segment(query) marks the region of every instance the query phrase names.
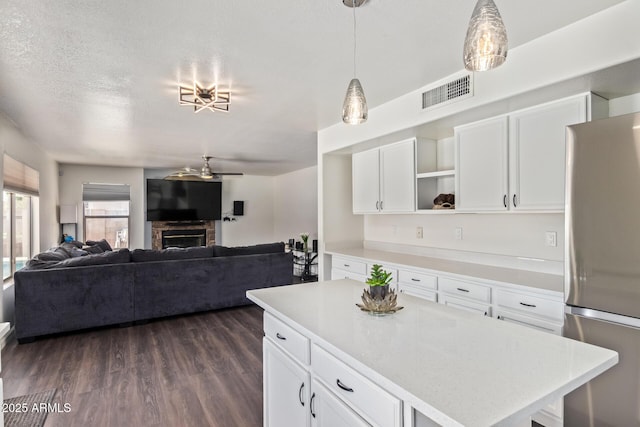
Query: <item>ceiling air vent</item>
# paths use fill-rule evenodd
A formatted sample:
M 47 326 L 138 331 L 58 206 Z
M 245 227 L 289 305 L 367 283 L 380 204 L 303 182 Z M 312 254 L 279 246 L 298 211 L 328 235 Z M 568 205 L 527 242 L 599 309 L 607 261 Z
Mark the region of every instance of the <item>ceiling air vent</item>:
M 450 81 L 433 88 L 422 93 L 422 109 L 426 109 L 460 100 L 473 96 L 473 82 L 471 73 Z

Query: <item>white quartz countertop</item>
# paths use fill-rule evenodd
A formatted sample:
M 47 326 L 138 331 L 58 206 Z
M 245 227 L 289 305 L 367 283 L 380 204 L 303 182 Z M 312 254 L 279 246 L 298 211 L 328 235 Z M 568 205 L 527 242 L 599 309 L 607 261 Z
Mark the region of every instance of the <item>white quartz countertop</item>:
M 363 284 L 350 280 L 331 281 L 260 289 L 247 292 L 247 297 L 267 311 L 288 324 L 403 401 L 442 425 L 467 426 L 513 425 L 616 364 L 618 359 L 616 352 L 565 338 L 455 309 L 403 294 L 397 298 L 404 309 L 391 315 L 379 317 L 360 311 L 354 304 L 360 301 Z
M 473 278 L 477 278 L 499 282 L 525 286 L 557 293 L 564 293 L 564 287 L 563 276 L 515 269 L 489 266 L 430 257 L 375 250 L 361 247 L 357 248 L 343 248 L 324 252 L 330 254 L 365 259 L 383 263 L 387 263 L 409 267 L 432 270 L 436 272 L 448 273 Z

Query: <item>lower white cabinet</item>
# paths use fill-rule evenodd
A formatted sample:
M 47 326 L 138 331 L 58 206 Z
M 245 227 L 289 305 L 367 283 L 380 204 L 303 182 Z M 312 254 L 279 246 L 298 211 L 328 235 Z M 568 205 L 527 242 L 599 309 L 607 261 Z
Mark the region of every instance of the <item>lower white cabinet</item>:
M 346 279 L 350 279 L 364 282 L 366 281 L 367 267 L 367 263 L 363 261 L 344 257 L 334 256 L 333 255 L 332 260 L 331 280 Z
M 310 425 L 311 414 L 308 409 L 310 378 L 309 372 L 267 338 L 263 338 L 263 391 L 264 398 L 263 411 L 265 427 L 297 426 L 304 427 Z
M 371 427 L 371 425 L 365 421 L 323 385 L 315 379 L 312 379 L 311 384 L 312 389 L 309 407 L 312 427 Z

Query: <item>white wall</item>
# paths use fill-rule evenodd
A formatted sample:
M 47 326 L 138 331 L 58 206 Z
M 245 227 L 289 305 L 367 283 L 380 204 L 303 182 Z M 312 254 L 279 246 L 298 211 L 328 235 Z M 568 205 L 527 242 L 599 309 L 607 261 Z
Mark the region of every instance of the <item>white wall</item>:
M 130 216 L 129 245 L 130 249 L 144 248 L 144 221 L 145 213 L 144 206 L 145 200 L 144 173 L 143 168 L 94 166 L 63 164 L 59 165 L 60 175 L 58 180 L 61 205 L 77 205 L 78 229 L 76 239 L 84 240 L 82 204 L 82 184 L 87 183 L 125 184 L 130 185 Z
M 318 221 L 317 175 L 318 167 L 314 166 L 275 177 L 274 210 L 274 240 L 287 242 L 290 237 L 300 241 L 300 233 L 305 232 L 310 233 L 309 245 L 313 239 L 317 239 Z
M 238 246 L 251 245 L 259 243 L 269 243 L 275 241 L 274 232 L 275 228 L 274 209 L 275 177 L 246 175 L 239 177 L 224 177 L 222 187 L 222 217 L 236 218 L 236 221 L 222 221 L 220 230 L 216 229 L 216 243 L 226 246 Z M 244 201 L 244 216 L 232 217 L 233 207 L 233 201 Z
M 42 251 L 56 244 L 60 236 L 57 214 L 58 197 L 57 174 L 57 165 L 54 159 L 26 137 L 10 120 L 0 114 L 0 147 L 3 152 L 29 166 L 39 172 L 39 182 L 40 196 L 37 205 L 39 219 L 34 227 L 34 240 L 32 249 L 34 253 Z M 4 321 L 13 321 L 13 286 L 8 286 L 3 289 L 2 302 L 4 309 L 0 308 L 0 317 Z M 2 164 L 0 160 L 0 180 L 2 180 Z M 3 226 L 0 222 L 0 232 Z
M 555 261 L 563 261 L 564 233 L 564 214 L 537 214 L 504 213 L 498 214 L 468 214 L 456 213 L 452 214 L 381 215 L 365 215 L 365 240 L 392 243 L 401 243 L 417 246 L 500 255 L 541 259 Z M 545 246 L 545 231 L 553 231 L 557 233 L 557 247 Z M 455 227 L 461 227 L 463 231 L 462 240 L 456 240 L 454 234 Z M 416 238 L 416 227 L 423 227 L 423 239 Z

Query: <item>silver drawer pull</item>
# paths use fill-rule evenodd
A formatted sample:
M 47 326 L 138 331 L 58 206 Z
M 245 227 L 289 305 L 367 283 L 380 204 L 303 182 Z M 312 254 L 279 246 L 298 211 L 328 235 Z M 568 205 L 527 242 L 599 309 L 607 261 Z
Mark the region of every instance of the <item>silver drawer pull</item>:
M 351 266 L 348 264 L 343 264 L 343 266 L 348 268 Z
M 305 385 L 305 383 L 303 382 L 300 387 L 299 390 L 299 401 L 302 407 L 303 406 L 304 408 L 304 401 L 302 397 L 302 393 Z
M 338 378 L 336 381 L 336 384 L 343 390 L 349 392 L 354 392 L 354 390 L 352 388 L 348 387 L 342 383 Z
M 286 340 L 287 338 L 283 336 L 279 333 L 276 333 L 276 337 L 281 340 Z
M 420 282 L 421 280 L 420 279 L 412 278 L 410 279 L 415 282 Z
M 461 292 L 465 292 L 467 293 L 471 291 L 468 290 L 463 288 L 459 288 L 458 286 L 457 290 Z
M 532 304 L 528 304 L 526 303 L 520 302 L 520 305 L 527 307 L 536 308 L 536 305 Z

